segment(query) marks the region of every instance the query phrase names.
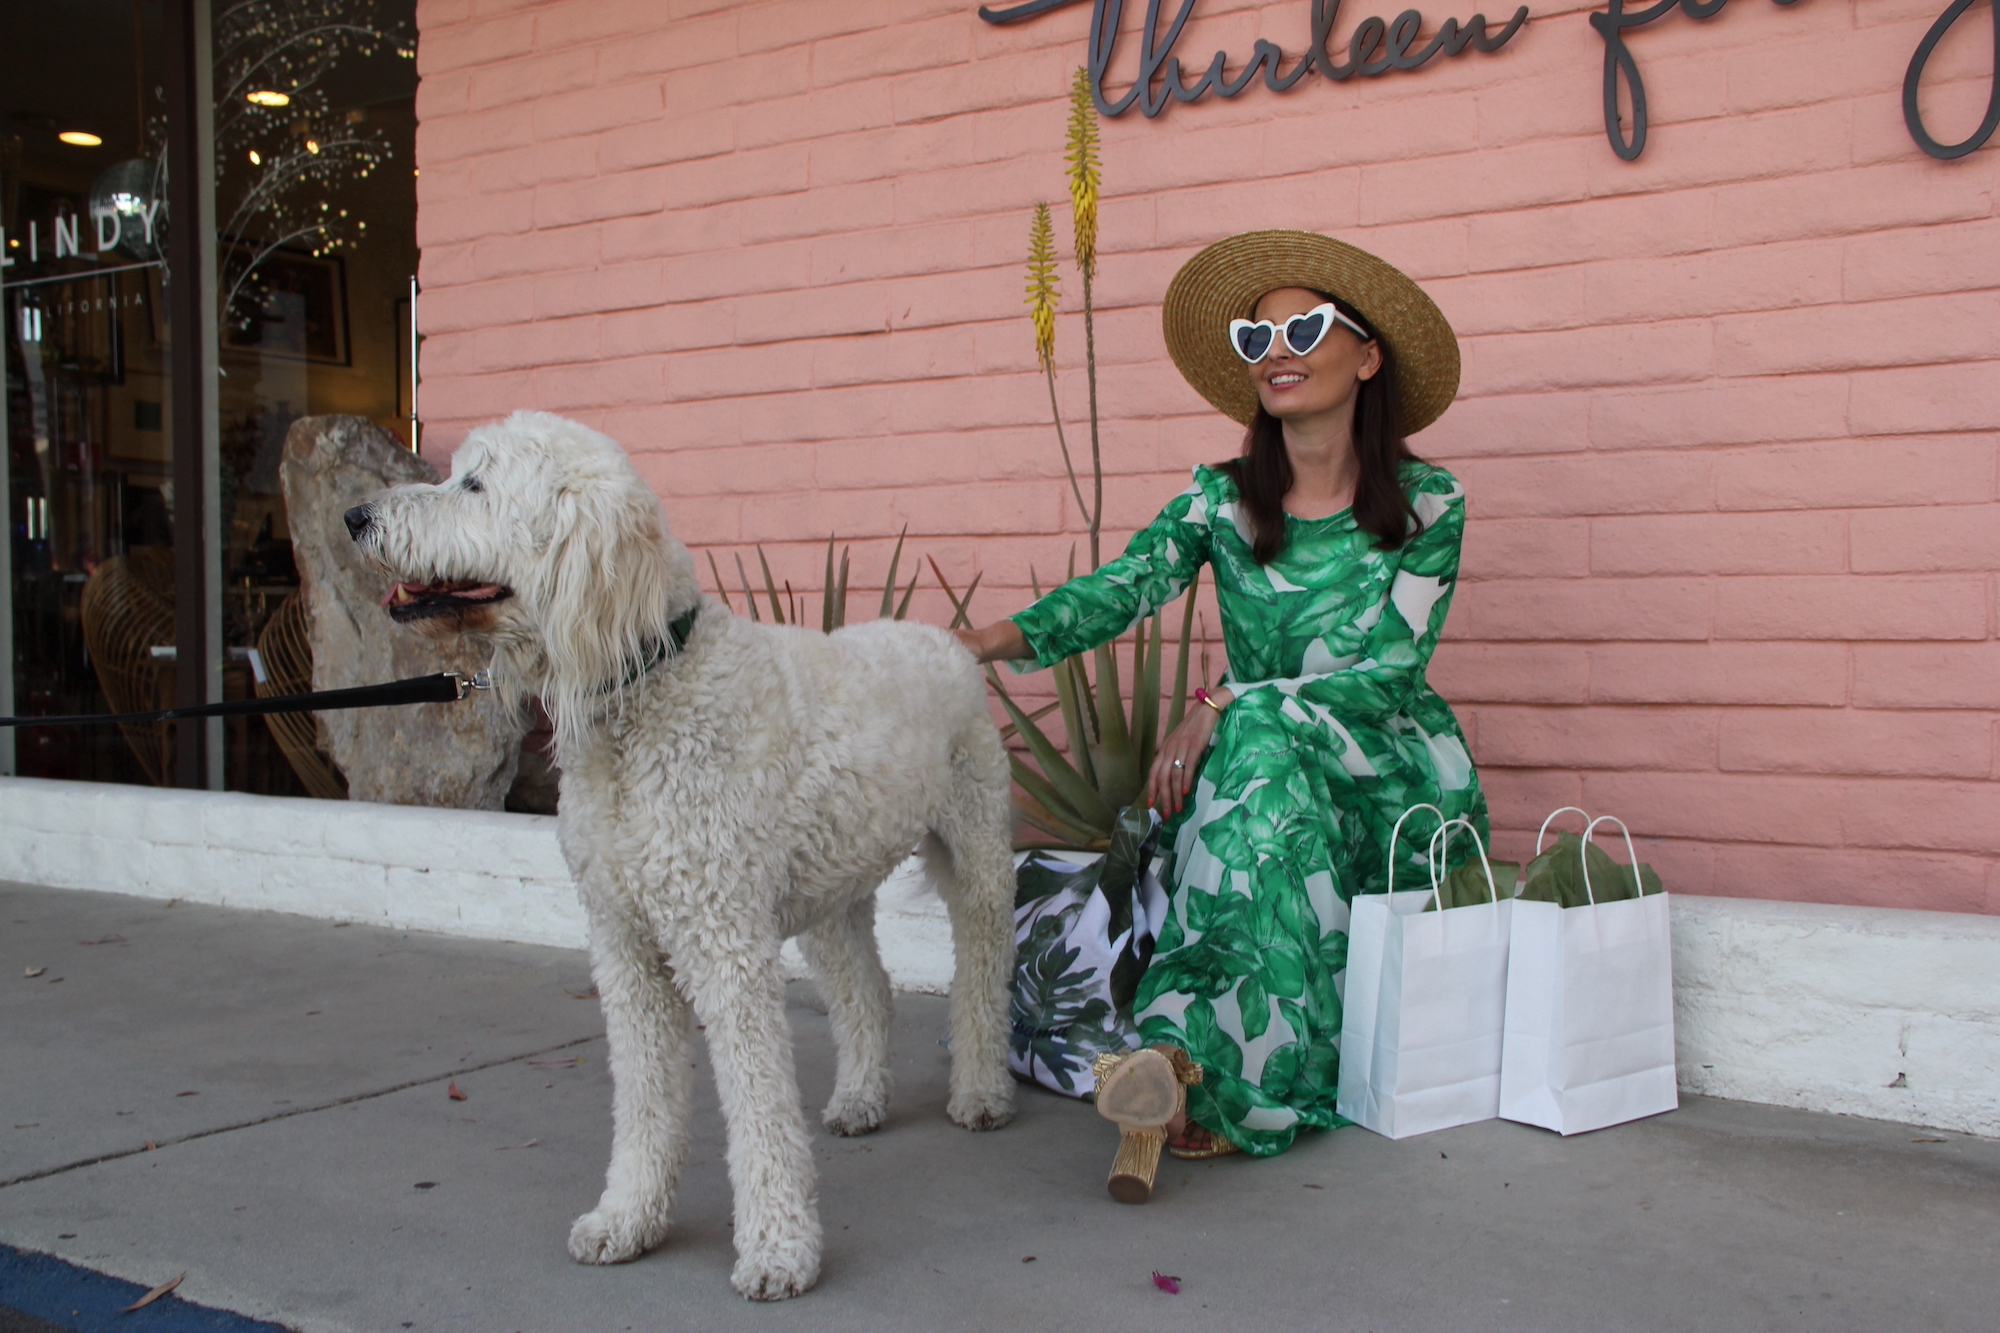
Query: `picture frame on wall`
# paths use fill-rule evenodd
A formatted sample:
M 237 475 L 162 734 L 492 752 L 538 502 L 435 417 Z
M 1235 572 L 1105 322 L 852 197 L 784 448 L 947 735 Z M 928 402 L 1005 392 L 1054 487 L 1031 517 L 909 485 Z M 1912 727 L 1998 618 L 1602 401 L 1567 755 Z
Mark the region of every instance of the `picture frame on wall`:
M 344 261 L 337 255 L 321 255 L 281 248 L 265 254 L 242 281 L 223 325 L 224 349 L 343 366 L 352 364 Z M 231 247 L 231 261 L 248 264 L 255 258 L 252 244 Z

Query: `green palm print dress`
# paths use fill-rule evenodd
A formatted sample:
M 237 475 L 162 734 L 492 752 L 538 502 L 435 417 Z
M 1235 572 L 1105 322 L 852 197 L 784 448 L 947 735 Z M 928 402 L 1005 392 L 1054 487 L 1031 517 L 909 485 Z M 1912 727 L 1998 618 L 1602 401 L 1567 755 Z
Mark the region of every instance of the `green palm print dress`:
M 1235 699 L 1221 715 L 1190 801 L 1163 831 L 1171 905 L 1134 1002 L 1143 1041 L 1181 1046 L 1204 1066 L 1204 1082 L 1189 1089 L 1190 1118 L 1260 1157 L 1282 1152 L 1302 1130 L 1345 1124 L 1335 1113 L 1349 898 L 1386 889 L 1386 851 L 1396 819 L 1413 804 L 1427 802 L 1486 831 L 1486 806 L 1458 721 L 1424 676 L 1448 612 L 1458 568 L 1464 519 L 1463 491 L 1449 472 L 1411 461 L 1401 475 L 1421 527 L 1398 551 L 1382 551 L 1347 511 L 1310 522 L 1288 517 L 1286 546 L 1269 566 L 1255 562 L 1233 480 L 1209 466 L 1113 562 L 1064 584 L 1015 617 L 1040 668 L 1110 640 L 1178 597 L 1203 563 L 1212 565 Z M 1394 854 L 1421 878 L 1431 829 L 1411 820 Z

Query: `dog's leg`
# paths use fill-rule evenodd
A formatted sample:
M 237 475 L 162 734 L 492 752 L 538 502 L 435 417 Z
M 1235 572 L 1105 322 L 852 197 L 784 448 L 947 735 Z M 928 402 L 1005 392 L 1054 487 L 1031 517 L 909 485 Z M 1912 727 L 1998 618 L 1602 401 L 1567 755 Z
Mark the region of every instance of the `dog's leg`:
M 933 827 L 951 853 L 951 872 L 946 874 L 926 852 L 952 921 L 955 961 L 950 1017 L 953 1060 L 948 1113 L 955 1123 L 972 1130 L 997 1129 L 1014 1115 L 1014 1083 L 1007 1066 L 1009 996 L 1015 957 L 1013 926 L 1014 878 L 1010 848 L 1010 813 L 1004 754 L 988 723 L 982 737 L 976 732 L 966 739 L 979 750 L 954 756 L 954 786 Z
M 874 932 L 875 897 L 871 896 L 828 918 L 800 937 L 801 947 L 827 1005 L 836 1044 L 836 1088 L 821 1117 L 827 1128 L 838 1135 L 855 1136 L 874 1132 L 883 1122 L 890 1088 L 889 1044 L 893 1002 L 889 977 L 881 963 Z
M 778 1300 L 801 1294 L 817 1283 L 822 1233 L 815 1203 L 815 1169 L 797 1085 L 775 930 L 766 949 L 749 930 L 718 931 L 727 948 L 723 955 L 691 958 L 684 969 L 706 1032 L 728 1136 L 728 1163 L 735 1203 L 736 1262 L 731 1281 L 738 1291 L 752 1300 Z
M 596 1208 L 576 1219 L 567 1244 L 571 1256 L 581 1263 L 608 1264 L 634 1259 L 666 1238 L 672 1197 L 688 1152 L 690 1119 L 690 1005 L 677 988 L 672 972 L 648 939 L 627 921 L 592 923 L 592 961 L 605 1023 L 613 1084 L 614 1134 L 606 1187 Z

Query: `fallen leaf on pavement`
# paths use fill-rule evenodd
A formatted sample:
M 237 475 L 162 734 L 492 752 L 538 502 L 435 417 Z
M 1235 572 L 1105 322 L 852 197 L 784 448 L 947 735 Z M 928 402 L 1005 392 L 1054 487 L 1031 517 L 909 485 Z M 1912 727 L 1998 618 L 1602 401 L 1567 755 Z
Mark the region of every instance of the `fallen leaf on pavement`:
M 1180 1279 L 1176 1276 L 1166 1275 L 1154 1270 L 1151 1276 L 1154 1284 L 1157 1288 L 1170 1294 L 1179 1295 L 1181 1290 Z
M 123 935 L 113 934 L 93 940 L 86 940 L 78 941 L 79 945 L 87 947 L 97 945 L 129 943 Z
M 1037 1256 L 1030 1255 L 1022 1258 L 1021 1263 L 1032 1263 L 1037 1261 Z
M 48 984 L 56 984 L 62 982 L 65 978 L 59 976 L 59 977 L 50 978 Z
M 435 1188 L 438 1182 L 430 1181 L 421 1181 L 415 1183 L 413 1188 L 420 1190 L 429 1190 Z
M 1302 1188 L 1317 1190 L 1323 1190 L 1324 1186 L 1317 1184 L 1312 1184 L 1308 1183 L 1303 1185 Z
M 455 1101 L 463 1101 L 468 1100 L 467 1095 L 459 1089 L 454 1079 L 449 1084 L 447 1091 L 448 1098 Z
M 595 999 L 600 998 L 598 990 L 594 985 L 588 989 L 581 991 L 565 991 L 571 998 L 582 1000 Z
M 24 1124 L 17 1124 L 12 1127 L 17 1130 L 25 1130 L 40 1127 L 40 1122 L 32 1122 Z
M 32 979 L 43 975 L 46 971 L 46 966 L 31 966 L 24 968 L 23 974 L 24 978 Z
M 539 1060 L 531 1059 L 526 1062 L 529 1067 L 541 1069 L 570 1068 L 580 1066 L 586 1062 L 584 1057 L 580 1055 L 563 1059 L 545 1060 Z
M 536 1148 L 539 1144 L 539 1139 L 532 1139 L 524 1143 L 511 1145 L 502 1145 L 495 1150 L 501 1151 Z
M 157 1151 L 155 1142 L 149 1139 L 145 1141 L 145 1151 Z
M 187 1275 L 184 1273 L 146 1292 L 142 1297 L 131 1305 L 123 1308 L 120 1313 L 132 1312 L 145 1307 L 177 1288 Z
M 1944 1143 L 1949 1141 L 1943 1138 L 1929 1137 L 1919 1137 L 1908 1140 L 1912 1143 Z
M 186 1090 L 175 1094 L 178 1097 L 188 1097 L 201 1095 L 195 1090 Z

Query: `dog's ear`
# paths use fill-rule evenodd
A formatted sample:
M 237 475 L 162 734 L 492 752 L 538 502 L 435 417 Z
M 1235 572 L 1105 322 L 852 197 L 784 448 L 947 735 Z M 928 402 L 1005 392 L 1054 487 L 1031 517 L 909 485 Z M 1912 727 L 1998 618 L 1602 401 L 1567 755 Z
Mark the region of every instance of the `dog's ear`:
M 604 694 L 618 691 L 632 671 L 658 650 L 668 625 L 689 598 L 676 599 L 671 585 L 669 543 L 654 495 L 642 483 L 620 484 L 623 479 L 595 477 L 562 488 L 549 500 L 547 533 L 537 534 L 541 552 L 529 588 L 515 590 L 527 599 L 541 628 L 547 676 L 543 690 L 556 722 L 559 741 Z

